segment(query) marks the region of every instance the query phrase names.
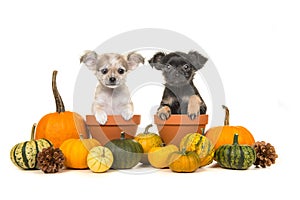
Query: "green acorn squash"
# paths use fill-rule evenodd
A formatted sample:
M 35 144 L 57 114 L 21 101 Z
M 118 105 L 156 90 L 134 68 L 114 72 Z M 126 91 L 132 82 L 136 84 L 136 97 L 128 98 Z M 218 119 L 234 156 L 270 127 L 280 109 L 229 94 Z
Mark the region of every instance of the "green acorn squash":
M 238 142 L 238 134 L 234 135 L 233 143 L 232 145 L 228 144 L 223 145 L 218 148 L 215 153 L 215 159 L 221 167 L 231 169 L 248 169 L 255 162 L 256 158 L 256 153 L 254 149 L 251 146 L 247 145 L 239 145 Z
M 129 169 L 137 165 L 141 160 L 143 153 L 143 148 L 141 144 L 134 140 L 125 138 L 125 132 L 122 132 L 121 135 L 120 139 L 115 139 L 110 141 L 104 145 L 104 146 L 108 148 L 112 151 L 114 159 L 113 163 L 111 167 L 111 168 L 116 169 Z

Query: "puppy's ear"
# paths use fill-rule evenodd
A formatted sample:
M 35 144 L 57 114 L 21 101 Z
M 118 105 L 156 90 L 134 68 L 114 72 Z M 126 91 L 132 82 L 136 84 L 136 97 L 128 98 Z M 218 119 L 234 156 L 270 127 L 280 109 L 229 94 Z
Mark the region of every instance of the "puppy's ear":
M 127 57 L 127 62 L 129 70 L 134 70 L 140 63 L 144 64 L 144 56 L 143 58 L 140 54 L 133 52 L 132 52 L 128 54 Z
M 151 66 L 156 68 L 158 70 L 162 70 L 163 66 L 161 63 L 163 58 L 163 56 L 164 58 L 166 54 L 162 52 L 159 52 L 157 53 L 149 60 L 148 61 Z
M 81 57 L 80 59 L 80 63 L 84 63 L 88 68 L 89 69 L 93 71 L 97 70 L 96 69 L 97 57 L 97 53 L 94 51 L 86 51 Z
M 189 58 L 193 65 L 197 70 L 201 69 L 207 61 L 209 59 L 205 57 L 196 51 L 191 51 L 188 53 L 189 57 Z

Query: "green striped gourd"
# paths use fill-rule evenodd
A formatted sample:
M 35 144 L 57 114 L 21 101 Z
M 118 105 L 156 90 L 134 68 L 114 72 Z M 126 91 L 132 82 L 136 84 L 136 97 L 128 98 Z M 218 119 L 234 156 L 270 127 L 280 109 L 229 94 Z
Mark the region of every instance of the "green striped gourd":
M 186 149 L 186 151 L 193 151 L 197 153 L 200 159 L 200 167 L 205 166 L 211 163 L 213 163 L 212 162 L 214 158 L 214 147 L 212 143 L 208 138 L 204 136 L 199 133 L 189 133 L 183 137 L 180 143 L 180 150 Z
M 48 147 L 53 146 L 51 142 L 46 139 L 42 139 L 34 140 L 34 135 L 36 124 L 34 124 L 32 128 L 31 135 L 31 140 L 16 144 L 11 150 L 10 153 L 10 158 L 14 165 L 23 169 L 38 169 L 37 162 L 37 154 L 42 151 L 43 148 L 47 148 Z
M 220 146 L 216 151 L 215 155 L 215 159 L 219 164 L 221 167 L 231 169 L 247 169 L 255 162 L 256 158 L 256 153 L 254 149 L 251 146 L 247 145 L 239 145 L 238 142 L 238 134 L 234 135 L 233 143 L 232 145 L 228 144 Z
M 143 149 L 140 143 L 139 143 L 134 140 L 125 138 L 125 132 L 122 132 L 121 135 L 120 139 L 115 139 L 110 141 L 104 145 L 104 146 L 108 148 L 112 151 L 114 160 L 112 165 L 111 168 L 116 169 L 129 169 L 133 167 L 138 164 L 141 160 L 143 153 Z

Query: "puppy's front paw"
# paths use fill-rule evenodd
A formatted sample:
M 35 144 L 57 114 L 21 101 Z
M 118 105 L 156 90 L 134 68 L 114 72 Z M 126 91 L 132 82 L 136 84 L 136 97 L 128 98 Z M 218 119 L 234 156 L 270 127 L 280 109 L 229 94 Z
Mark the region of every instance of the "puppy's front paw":
M 196 118 L 200 115 L 200 107 L 201 101 L 198 96 L 195 95 L 191 96 L 191 97 L 189 101 L 187 113 L 189 118 L 192 120 L 194 120 Z
M 133 111 L 129 109 L 124 110 L 121 114 L 122 116 L 125 120 L 130 120 L 133 116 Z
M 193 120 L 199 116 L 199 113 L 191 113 L 193 114 L 188 114 L 188 117 L 192 120 Z
M 169 107 L 168 106 L 164 106 L 160 108 L 157 112 L 158 117 L 162 120 L 167 120 L 171 115 L 171 111 Z
M 96 113 L 95 116 L 95 117 L 99 124 L 104 125 L 107 121 L 107 115 L 104 111 L 100 111 Z
M 199 116 L 200 114 L 200 106 L 196 105 L 192 106 L 189 106 L 188 113 L 187 113 L 189 118 L 192 120 L 193 120 Z

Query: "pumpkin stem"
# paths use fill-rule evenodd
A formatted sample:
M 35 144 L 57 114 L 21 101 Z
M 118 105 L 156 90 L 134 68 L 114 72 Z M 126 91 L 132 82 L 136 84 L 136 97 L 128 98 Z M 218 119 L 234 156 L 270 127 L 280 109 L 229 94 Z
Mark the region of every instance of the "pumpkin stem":
M 120 139 L 123 140 L 125 139 L 125 132 L 123 131 L 122 130 Z
M 202 135 L 205 136 L 205 129 L 203 128 L 201 128 Z
M 55 100 L 56 106 L 56 112 L 60 113 L 61 112 L 65 112 L 65 109 L 64 104 L 60 95 L 58 91 L 56 81 L 56 77 L 58 72 L 55 70 L 54 69 L 52 76 L 52 89 Z
M 165 147 L 166 145 L 164 142 L 160 144 L 160 147 Z
M 234 134 L 233 145 L 238 145 L 238 136 L 240 136 L 236 133 Z
M 229 126 L 229 110 L 227 106 L 223 105 L 222 104 L 222 108 L 225 109 L 225 113 L 224 126 Z
M 101 157 L 105 158 L 105 148 L 103 148 L 102 155 Z
M 85 139 L 84 138 L 83 134 L 79 134 L 80 141 L 81 140 Z
M 149 128 L 150 128 L 154 125 L 150 124 L 149 125 L 145 127 L 145 129 L 144 134 L 148 134 L 149 132 Z
M 35 130 L 37 125 L 38 124 L 34 123 L 31 130 L 31 140 L 34 140 Z
M 181 153 L 184 155 L 186 155 L 186 147 L 183 147 Z

